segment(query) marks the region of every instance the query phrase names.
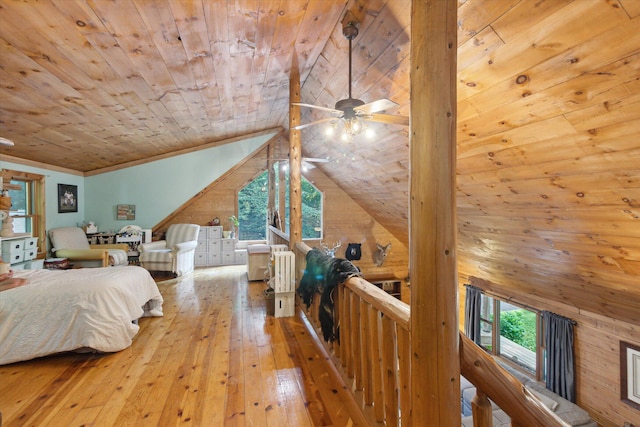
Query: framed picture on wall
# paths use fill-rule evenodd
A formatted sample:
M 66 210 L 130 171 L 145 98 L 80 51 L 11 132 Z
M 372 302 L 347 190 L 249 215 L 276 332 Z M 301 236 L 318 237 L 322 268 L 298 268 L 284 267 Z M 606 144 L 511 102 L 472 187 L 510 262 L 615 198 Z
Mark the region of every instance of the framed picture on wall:
M 121 204 L 117 205 L 117 220 L 135 220 L 135 205 L 129 204 Z
M 78 191 L 76 185 L 58 184 L 58 213 L 78 212 Z
M 624 402 L 637 409 L 640 409 L 640 347 L 632 344 L 621 341 L 620 346 L 621 386 L 621 398 Z

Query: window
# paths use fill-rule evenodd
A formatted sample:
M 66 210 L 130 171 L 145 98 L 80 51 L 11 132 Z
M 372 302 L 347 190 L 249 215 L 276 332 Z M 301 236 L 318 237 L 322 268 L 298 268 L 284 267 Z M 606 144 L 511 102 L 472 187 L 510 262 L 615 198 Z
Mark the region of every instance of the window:
M 268 171 L 264 172 L 244 187 L 238 193 L 238 202 L 239 240 L 266 240 L 266 231 L 268 196 Z
M 238 192 L 238 202 L 239 240 L 265 240 L 267 227 L 268 183 L 268 171 L 265 171 Z M 318 189 L 303 176 L 301 184 L 302 190 L 302 239 L 322 239 L 322 217 L 323 195 Z M 289 175 L 285 173 L 285 211 L 284 216 L 285 232 L 289 233 Z M 277 173 L 280 168 L 275 164 L 276 176 L 276 205 L 277 207 L 279 194 Z
M 41 237 L 39 240 L 39 252 L 44 252 L 44 244 L 45 228 L 44 195 L 44 176 L 36 174 L 7 170 L 2 171 L 4 183 L 9 182 L 9 194 L 12 204 L 9 214 L 13 219 L 13 229 L 14 233 L 30 233 L 35 237 Z
M 544 350 L 541 345 L 540 328 L 541 321 L 538 313 L 521 307 L 483 294 L 481 310 L 481 346 L 488 352 L 533 375 L 538 379 L 543 379 L 542 368 L 542 362 Z
M 323 193 L 317 188 L 302 175 L 301 185 L 302 193 L 302 239 L 321 239 L 323 235 L 323 219 L 322 215 L 323 209 Z M 284 177 L 285 189 L 285 211 L 284 216 L 285 232 L 289 234 L 289 194 L 288 190 L 289 186 L 289 175 L 287 170 Z M 280 192 L 276 190 L 276 205 L 280 202 L 278 200 Z M 276 188 L 278 187 L 279 180 L 276 177 Z M 280 168 L 276 166 L 276 176 Z

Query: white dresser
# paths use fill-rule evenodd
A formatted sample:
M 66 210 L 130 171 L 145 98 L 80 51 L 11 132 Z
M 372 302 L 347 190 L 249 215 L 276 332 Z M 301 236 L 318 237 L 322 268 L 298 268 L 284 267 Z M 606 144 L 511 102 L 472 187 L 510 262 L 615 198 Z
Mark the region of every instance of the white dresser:
M 195 266 L 199 267 L 206 266 L 216 266 L 227 265 L 246 264 L 247 256 L 247 251 L 244 249 L 236 249 L 236 240 L 229 238 L 223 238 L 223 226 L 201 226 L 198 238 L 198 245 L 195 252 Z
M 4 237 L 0 238 L 0 246 L 1 250 L 0 255 L 5 263 L 9 263 L 12 270 L 33 269 L 42 269 L 44 260 L 40 259 L 36 259 L 38 248 L 38 238 L 32 237 L 31 234 L 17 234 L 11 237 Z

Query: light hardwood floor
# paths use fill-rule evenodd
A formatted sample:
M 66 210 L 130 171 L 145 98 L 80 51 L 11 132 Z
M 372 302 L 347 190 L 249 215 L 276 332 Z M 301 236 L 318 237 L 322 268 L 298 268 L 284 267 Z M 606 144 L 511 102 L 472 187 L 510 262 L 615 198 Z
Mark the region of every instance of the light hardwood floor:
M 355 426 L 350 415 L 354 405 L 337 373 L 317 344 L 315 334 L 307 329 L 304 317 L 298 310 L 295 317 L 276 319 L 265 314 L 264 283 L 247 281 L 245 266 L 230 266 L 197 270 L 184 278 L 158 283 L 164 299 L 164 318 L 141 318 L 139 332 L 130 348 L 111 354 L 64 354 L 0 367 L 0 409 L 4 426 L 157 426 L 180 425 L 203 426 Z

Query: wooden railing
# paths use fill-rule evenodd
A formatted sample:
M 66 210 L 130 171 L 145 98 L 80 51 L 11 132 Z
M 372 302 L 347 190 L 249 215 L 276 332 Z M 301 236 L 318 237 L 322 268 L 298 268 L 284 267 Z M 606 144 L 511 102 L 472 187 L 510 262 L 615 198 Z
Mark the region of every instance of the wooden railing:
M 289 236 L 282 231 L 272 226 L 269 226 L 267 232 L 268 232 L 267 241 L 270 245 L 279 244 L 284 244 L 289 245 Z
M 334 316 L 339 328 L 339 339 L 325 346 L 350 387 L 364 416 L 372 425 L 409 426 L 413 425 L 411 418 L 410 383 L 411 373 L 410 340 L 409 326 L 410 306 L 391 296 L 376 286 L 358 277 L 353 277 L 339 285 L 334 295 Z M 472 403 L 474 427 L 492 427 L 492 408 L 488 399 L 492 400 L 512 418 L 512 426 L 566 426 L 514 377 L 496 363 L 494 359 L 461 333 L 459 344 L 461 374 L 474 384 L 478 392 Z M 306 254 L 311 248 L 303 242 L 295 245 L 297 272 L 303 272 Z M 307 313 L 310 322 L 319 333 L 318 309 L 319 294 Z
M 358 277 L 354 277 L 339 285 L 336 305 L 340 326 L 340 341 L 335 350 L 348 377 L 354 379 L 354 390 L 362 393 L 363 408 L 372 412 L 373 419 L 388 426 L 412 425 L 410 418 L 410 381 L 409 306 L 388 294 L 374 285 Z
M 510 416 L 512 427 L 527 426 L 537 427 L 554 426 L 569 426 L 552 412 L 534 395 L 525 388 L 520 381 L 503 368 L 489 355 L 465 335 L 460 333 L 459 349 L 461 365 L 461 374 L 476 386 L 477 393 L 472 403 L 474 426 L 481 427 L 492 427 L 491 405 L 488 399 L 492 400 Z

